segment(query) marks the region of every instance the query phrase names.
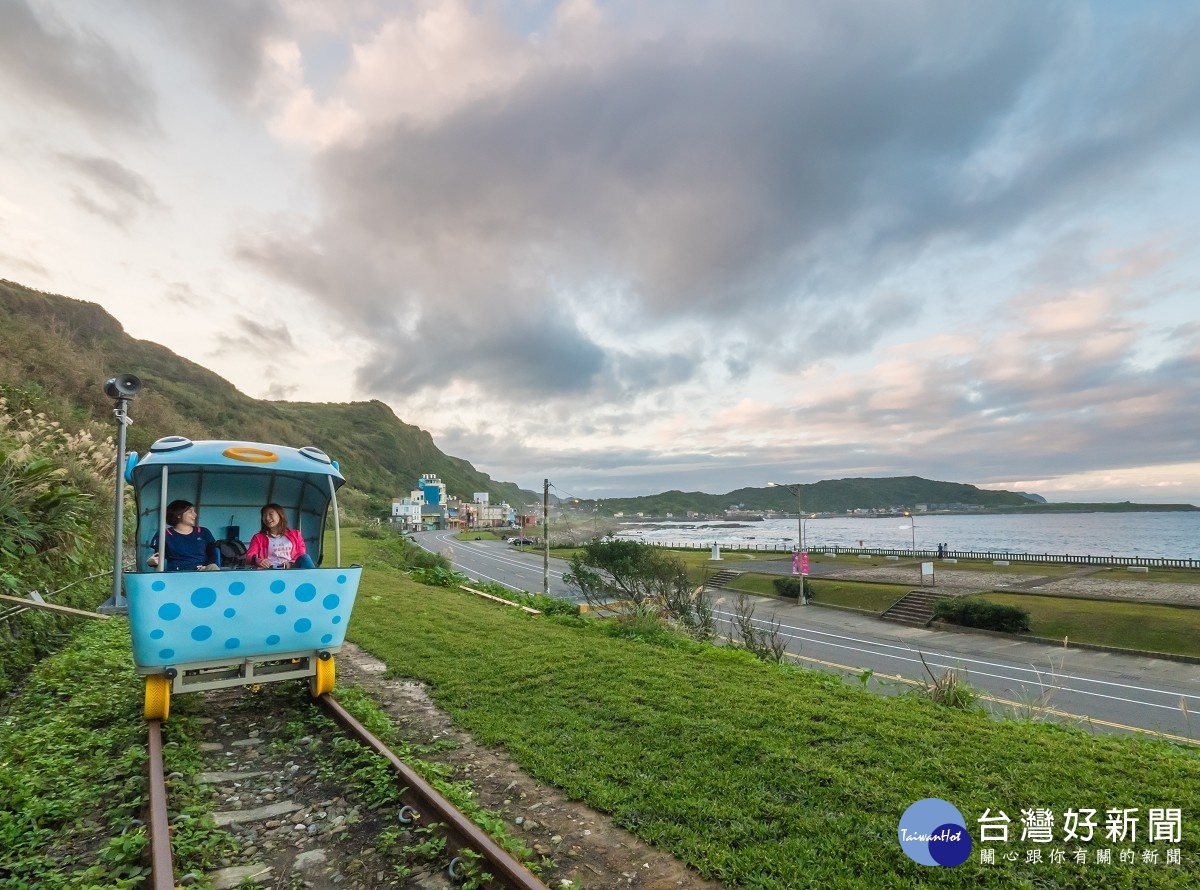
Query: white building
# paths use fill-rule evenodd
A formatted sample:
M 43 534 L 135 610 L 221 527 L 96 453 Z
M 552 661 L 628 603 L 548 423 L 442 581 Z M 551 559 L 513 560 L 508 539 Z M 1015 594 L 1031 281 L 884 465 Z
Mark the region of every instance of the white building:
M 409 496 L 392 502 L 392 522 L 400 524 L 407 530 L 416 530 L 422 528 L 422 509 L 426 504 L 422 490 L 412 490 Z

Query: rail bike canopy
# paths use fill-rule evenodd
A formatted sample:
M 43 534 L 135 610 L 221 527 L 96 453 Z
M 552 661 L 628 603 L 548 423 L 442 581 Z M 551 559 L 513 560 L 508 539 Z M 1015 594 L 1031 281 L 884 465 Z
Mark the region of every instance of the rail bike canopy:
M 149 571 L 146 561 L 153 552 L 149 543 L 165 524 L 165 508 L 173 500 L 184 499 L 196 504 L 200 523 L 219 540 L 235 537 L 245 541 L 261 529 L 260 509 L 269 502 L 283 507 L 289 527 L 300 531 L 314 564 L 322 565 L 322 545 L 327 511 L 337 489 L 345 482 L 337 463 L 313 446 L 298 448 L 251 442 L 223 440 L 194 441 L 177 435 L 158 439 L 144 457 L 132 452 L 126 460 L 126 480 L 132 484 L 137 504 L 136 571 Z

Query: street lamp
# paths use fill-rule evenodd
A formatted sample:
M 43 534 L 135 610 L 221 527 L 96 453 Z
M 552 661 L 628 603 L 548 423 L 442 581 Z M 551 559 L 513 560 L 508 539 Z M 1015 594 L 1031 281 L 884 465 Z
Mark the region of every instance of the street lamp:
M 809 519 L 816 518 L 816 513 L 811 514 L 803 519 L 801 525 L 801 540 L 803 541 L 806 536 L 806 524 Z
M 786 489 L 797 496 L 798 516 L 798 546 L 801 551 L 805 550 L 804 533 L 803 512 L 800 504 L 801 494 L 801 489 L 800 485 L 783 484 L 772 482 L 768 482 L 767 487 L 782 487 Z
M 915 556 L 915 520 L 911 513 L 907 511 L 903 514 L 910 519 L 910 525 L 912 536 L 912 550 Z

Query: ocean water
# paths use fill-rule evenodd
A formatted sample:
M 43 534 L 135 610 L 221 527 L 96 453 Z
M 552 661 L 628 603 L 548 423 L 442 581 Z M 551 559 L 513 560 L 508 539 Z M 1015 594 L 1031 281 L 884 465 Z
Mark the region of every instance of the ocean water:
M 933 550 L 942 542 L 950 549 L 1019 553 L 1185 559 L 1200 559 L 1200 512 L 1154 512 L 985 515 L 913 515 L 912 522 L 904 516 L 811 518 L 804 521 L 804 539 L 809 550 L 829 546 L 910 549 L 914 541 L 917 549 Z M 718 520 L 670 521 L 625 524 L 617 536 L 670 544 L 671 542 L 792 548 L 799 534 L 795 518 L 751 522 Z

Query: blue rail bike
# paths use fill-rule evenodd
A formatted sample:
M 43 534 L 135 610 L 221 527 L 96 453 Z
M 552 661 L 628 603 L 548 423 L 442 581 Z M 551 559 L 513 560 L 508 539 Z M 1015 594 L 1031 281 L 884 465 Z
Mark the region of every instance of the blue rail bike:
M 358 588 L 362 567 L 342 565 L 336 491 L 345 481 L 336 462 L 319 449 L 239 441 L 196 441 L 171 435 L 156 441 L 142 458 L 130 452 L 124 466 L 124 479 L 132 485 L 137 507 L 136 565 L 124 574 L 124 594 L 127 601 L 135 668 L 145 679 L 145 718 L 166 720 L 171 694 L 306 678 L 314 697 L 332 691 L 335 679 L 335 657 L 342 647 Z M 178 498 L 197 505 L 200 525 L 208 529 L 216 540 L 232 543 L 259 531 L 261 507 L 277 503 L 285 513 L 288 526 L 299 531 L 316 568 L 261 569 L 226 558 L 218 571 L 168 571 L 167 559 L 153 560 L 153 541 L 167 541 L 167 505 Z M 334 521 L 335 554 L 323 553 L 327 517 Z

